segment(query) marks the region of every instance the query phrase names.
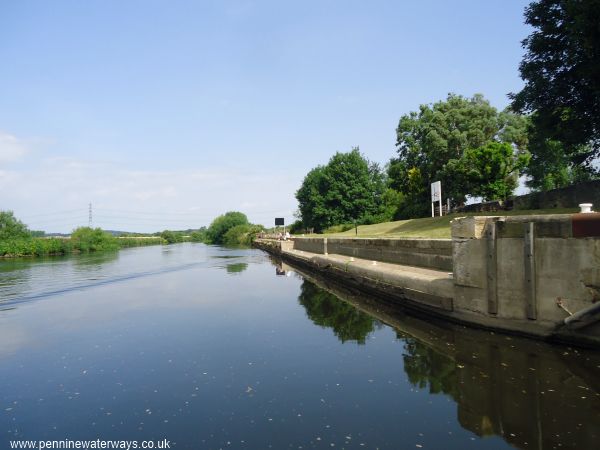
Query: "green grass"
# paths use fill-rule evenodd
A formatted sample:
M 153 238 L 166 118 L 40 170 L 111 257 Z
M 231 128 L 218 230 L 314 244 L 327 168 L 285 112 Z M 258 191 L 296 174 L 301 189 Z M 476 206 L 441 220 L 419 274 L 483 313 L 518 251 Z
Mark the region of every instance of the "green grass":
M 565 214 L 578 212 L 578 208 L 565 209 L 529 210 L 504 211 L 496 213 L 491 212 L 473 213 L 458 213 L 440 217 L 415 219 L 405 220 L 368 225 L 363 225 L 358 227 L 358 237 L 382 237 L 443 239 L 444 238 L 451 238 L 450 221 L 458 217 L 475 216 L 487 216 L 500 215 L 504 216 L 523 215 L 558 214 Z M 355 237 L 355 229 L 337 233 L 329 233 L 321 235 L 328 237 Z

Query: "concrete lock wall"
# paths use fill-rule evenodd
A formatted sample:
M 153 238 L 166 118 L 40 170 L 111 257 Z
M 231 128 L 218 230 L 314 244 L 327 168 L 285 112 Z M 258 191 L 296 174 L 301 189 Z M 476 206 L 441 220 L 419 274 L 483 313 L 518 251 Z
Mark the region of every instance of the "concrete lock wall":
M 327 238 L 312 238 L 298 237 L 294 239 L 294 244 L 293 248 L 296 250 L 319 254 L 327 253 L 326 248 Z
M 452 244 L 450 240 L 437 239 L 403 239 L 329 238 L 327 242 L 328 253 L 337 254 L 378 261 L 444 270 L 452 272 Z
M 573 215 L 547 215 L 549 216 L 475 217 L 456 219 L 452 222 L 452 240 L 454 264 L 454 302 L 456 308 L 487 315 L 510 319 L 524 319 L 555 322 L 563 319 L 569 314 L 557 305 L 557 300 L 561 301 L 565 308 L 573 312 L 588 307 L 600 299 L 600 236 L 573 237 Z

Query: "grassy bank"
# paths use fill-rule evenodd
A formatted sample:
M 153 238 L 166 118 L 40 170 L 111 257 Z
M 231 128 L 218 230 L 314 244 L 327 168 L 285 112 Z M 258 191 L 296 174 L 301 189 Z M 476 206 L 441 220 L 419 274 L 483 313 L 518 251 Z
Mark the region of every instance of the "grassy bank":
M 523 210 L 511 211 L 505 211 L 497 213 L 484 212 L 482 213 L 465 213 L 451 214 L 446 216 L 431 218 L 414 219 L 382 223 L 370 225 L 363 225 L 358 227 L 358 237 L 387 237 L 410 238 L 451 238 L 450 221 L 458 217 L 473 216 L 500 215 L 524 215 L 557 214 L 573 213 L 578 212 L 578 209 L 574 209 Z M 334 237 L 356 237 L 355 229 L 353 228 L 344 232 L 330 233 L 326 233 L 321 236 Z

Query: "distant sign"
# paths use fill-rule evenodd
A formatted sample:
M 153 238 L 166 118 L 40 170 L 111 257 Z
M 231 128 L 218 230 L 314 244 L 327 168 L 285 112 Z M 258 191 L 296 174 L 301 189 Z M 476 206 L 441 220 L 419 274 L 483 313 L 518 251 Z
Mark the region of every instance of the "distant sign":
M 431 202 L 437 202 L 441 201 L 441 181 L 437 181 L 431 184 Z
M 284 218 L 275 218 L 275 226 L 284 226 Z

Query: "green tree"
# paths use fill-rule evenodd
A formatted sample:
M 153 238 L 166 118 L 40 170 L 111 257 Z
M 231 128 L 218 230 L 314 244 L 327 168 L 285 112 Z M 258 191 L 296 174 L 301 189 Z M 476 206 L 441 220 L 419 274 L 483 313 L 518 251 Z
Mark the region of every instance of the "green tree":
M 206 227 L 202 227 L 197 230 L 191 232 L 190 234 L 190 238 L 192 242 L 204 242 L 206 239 Z
M 231 211 L 214 219 L 207 230 L 206 235 L 206 242 L 212 244 L 224 244 L 224 237 L 228 230 L 238 225 L 248 225 L 249 223 L 246 215 L 240 212 Z
M 451 161 L 459 161 L 468 149 L 482 148 L 493 142 L 512 144 L 515 153 L 525 153 L 527 144 L 527 119 L 507 111 L 499 112 L 480 94 L 476 94 L 471 98 L 466 98 L 459 95 L 449 94 L 446 100 L 429 105 L 421 105 L 418 112 L 412 112 L 400 118 L 397 130 L 397 147 L 398 157 L 391 160 L 388 168 L 389 186 L 405 195 L 404 204 L 398 213 L 401 218 L 427 215 L 429 208 L 429 192 L 431 183 L 438 180 L 442 182 L 443 195 L 452 199 L 454 204 L 463 203 L 469 194 L 473 194 L 465 179 L 452 170 L 455 164 L 447 165 Z
M 111 234 L 102 230 L 101 228 L 80 227 L 75 229 L 71 235 L 71 241 L 73 249 L 83 252 L 89 252 L 115 250 L 119 249 L 119 244 L 116 238 Z
M 15 217 L 12 211 L 0 211 L 0 240 L 4 240 L 26 238 L 30 237 L 30 233 L 25 224 L 16 218 Z
M 362 156 L 358 147 L 347 153 L 337 153 L 331 158 L 326 166 L 319 166 L 311 170 L 306 176 L 296 195 L 299 205 L 299 211 L 304 225 L 309 228 L 315 228 L 318 232 L 335 224 L 350 223 L 354 221 L 360 223 L 372 223 L 381 219 L 384 212 L 382 196 L 385 190 L 385 183 L 384 174 L 377 164 L 371 163 Z
M 180 236 L 176 233 L 172 231 L 168 230 L 165 230 L 160 233 L 160 237 L 168 244 L 171 244 L 181 242 L 181 240 Z
M 525 20 L 534 30 L 522 43 L 526 53 L 519 67 L 525 85 L 520 92 L 511 94 L 513 110 L 525 113 L 532 113 L 532 120 L 539 144 L 547 144 L 552 148 L 548 149 L 543 145 L 532 146 L 537 171 L 544 164 L 553 165 L 552 159 L 559 150 L 566 155 L 568 163 L 561 166 L 552 176 L 569 169 L 575 165 L 583 166 L 588 172 L 593 173 L 592 159 L 600 155 L 600 0 L 538 0 L 529 4 L 525 11 Z M 535 183 L 544 186 L 543 174 L 533 171 L 531 175 L 535 177 Z M 557 142 L 562 145 L 562 149 L 557 148 Z M 559 157 L 560 162 L 565 158 Z
M 246 245 L 250 245 L 258 233 L 265 229 L 260 225 L 245 224 L 241 224 L 232 227 L 227 230 L 227 232 L 223 235 L 222 242 L 225 245 L 231 246 Z
M 526 167 L 529 160 L 529 153 L 515 153 L 513 147 L 508 143 L 490 142 L 479 148 L 465 150 L 460 159 L 452 159 L 445 166 L 442 172 L 450 172 L 472 195 L 483 197 L 484 200 L 505 199 L 510 196 L 518 184 L 518 174 Z
M 594 179 L 598 176 L 593 167 L 583 164 L 574 163 L 574 160 L 579 160 L 586 157 L 589 152 L 589 146 L 581 146 L 573 148 L 570 152 L 566 152 L 564 144 L 557 140 L 548 138 L 544 136 L 531 125 L 529 141 L 529 150 L 531 158 L 525 172 L 529 177 L 526 183 L 528 187 L 538 191 L 543 191 L 567 186 L 575 183 Z

